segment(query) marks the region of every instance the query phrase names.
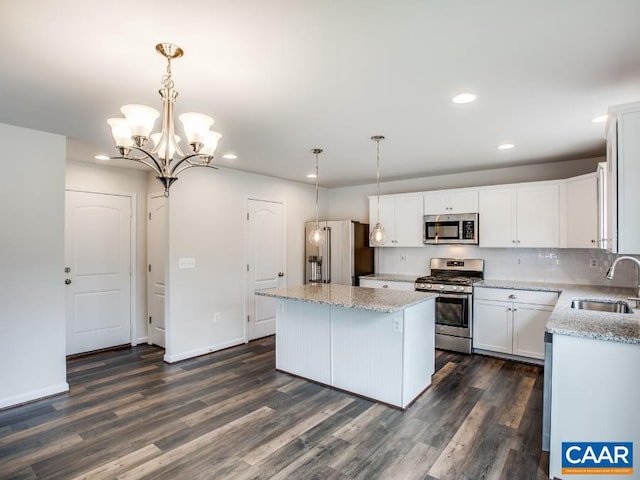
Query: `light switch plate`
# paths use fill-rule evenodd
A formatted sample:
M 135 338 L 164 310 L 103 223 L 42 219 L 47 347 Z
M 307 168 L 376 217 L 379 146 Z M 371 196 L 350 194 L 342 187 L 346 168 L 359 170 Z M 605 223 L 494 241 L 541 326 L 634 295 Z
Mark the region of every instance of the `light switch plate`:
M 195 268 L 195 258 L 180 258 L 178 267 L 181 269 L 191 269 Z

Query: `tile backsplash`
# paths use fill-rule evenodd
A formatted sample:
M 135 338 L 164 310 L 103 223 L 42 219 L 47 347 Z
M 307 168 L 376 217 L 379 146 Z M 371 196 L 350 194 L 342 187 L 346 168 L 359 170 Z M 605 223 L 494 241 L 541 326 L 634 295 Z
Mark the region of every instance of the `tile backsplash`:
M 513 249 L 482 248 L 464 245 L 446 246 L 442 245 L 413 248 L 378 248 L 376 252 L 376 273 L 424 275 L 429 273 L 429 261 L 431 257 L 480 258 L 485 260 L 485 278 L 496 279 L 595 285 L 607 285 L 633 287 L 638 286 L 638 269 L 632 262 L 622 262 L 616 268 L 616 276 L 610 281 L 604 278 L 608 268 L 617 256 L 602 250 L 586 249 Z

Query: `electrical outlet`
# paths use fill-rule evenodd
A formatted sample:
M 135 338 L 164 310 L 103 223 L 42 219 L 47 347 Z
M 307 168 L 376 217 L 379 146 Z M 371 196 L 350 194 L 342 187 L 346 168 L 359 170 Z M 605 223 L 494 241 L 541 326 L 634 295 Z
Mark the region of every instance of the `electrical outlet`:
M 392 323 L 392 329 L 393 331 L 398 333 L 402 333 L 402 326 L 403 328 L 402 322 L 402 318 L 393 318 Z
M 407 260 L 407 256 L 405 255 L 401 255 L 400 258 L 401 261 L 405 262 Z
M 589 260 L 589 264 L 590 268 L 598 268 L 598 260 L 593 258 Z
M 516 259 L 516 264 L 520 265 L 521 263 L 521 259 L 519 258 Z
M 221 316 L 220 312 L 215 312 L 214 315 L 213 319 L 214 323 L 220 322 L 221 318 Z

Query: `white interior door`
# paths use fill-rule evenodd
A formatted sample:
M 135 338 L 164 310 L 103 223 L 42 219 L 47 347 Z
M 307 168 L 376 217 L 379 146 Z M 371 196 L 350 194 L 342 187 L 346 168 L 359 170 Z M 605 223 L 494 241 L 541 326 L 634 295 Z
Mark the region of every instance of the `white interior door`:
M 131 343 L 131 220 L 132 214 L 131 197 L 115 195 L 75 191 L 66 191 L 65 241 L 66 273 L 66 301 L 67 311 L 66 354 L 74 354 Z
M 255 290 L 269 289 L 284 286 L 286 281 L 284 276 L 285 272 L 284 209 L 283 203 L 257 200 L 248 200 L 248 262 L 247 266 L 248 276 L 248 302 L 248 325 L 247 336 L 249 340 L 275 334 L 276 301 L 272 298 L 254 295 Z
M 165 348 L 165 270 L 167 251 L 167 202 L 165 196 L 153 196 L 148 199 L 147 253 L 148 257 L 148 289 L 147 300 L 149 320 L 149 343 Z

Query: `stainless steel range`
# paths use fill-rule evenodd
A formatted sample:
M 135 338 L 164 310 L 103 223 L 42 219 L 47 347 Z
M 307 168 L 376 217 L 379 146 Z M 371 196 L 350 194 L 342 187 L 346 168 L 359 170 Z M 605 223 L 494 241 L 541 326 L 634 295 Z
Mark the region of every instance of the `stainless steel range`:
M 415 282 L 415 290 L 420 291 L 440 292 L 435 304 L 435 344 L 436 348 L 456 351 L 464 353 L 472 353 L 472 302 L 473 284 L 483 279 L 484 273 L 484 260 L 476 259 L 431 258 L 430 263 L 431 275 L 418 278 Z

